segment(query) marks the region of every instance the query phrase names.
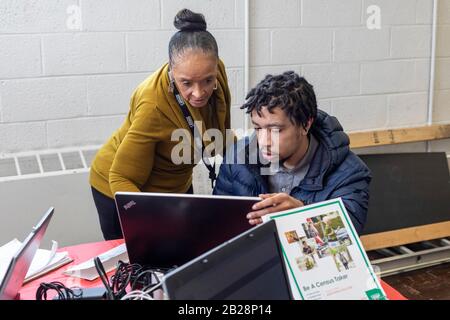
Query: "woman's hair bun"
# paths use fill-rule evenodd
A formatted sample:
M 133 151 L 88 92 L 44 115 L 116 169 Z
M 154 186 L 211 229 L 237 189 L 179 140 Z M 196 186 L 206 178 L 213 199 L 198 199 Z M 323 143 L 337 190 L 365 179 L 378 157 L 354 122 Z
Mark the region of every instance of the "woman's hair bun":
M 175 28 L 181 31 L 205 31 L 207 28 L 207 24 L 203 15 L 199 13 L 195 13 L 187 9 L 181 9 L 176 15 L 174 19 L 174 24 Z

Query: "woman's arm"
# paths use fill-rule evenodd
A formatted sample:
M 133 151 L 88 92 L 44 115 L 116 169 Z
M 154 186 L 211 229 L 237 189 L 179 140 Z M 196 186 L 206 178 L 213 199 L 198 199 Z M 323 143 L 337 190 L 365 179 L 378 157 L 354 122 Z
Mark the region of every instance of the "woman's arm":
M 112 193 L 120 191 L 138 192 L 147 181 L 151 173 L 153 167 L 156 144 L 160 139 L 160 116 L 159 111 L 155 106 L 148 103 L 142 103 L 138 108 L 131 125 L 117 151 L 110 170 L 109 177 L 109 182 Z

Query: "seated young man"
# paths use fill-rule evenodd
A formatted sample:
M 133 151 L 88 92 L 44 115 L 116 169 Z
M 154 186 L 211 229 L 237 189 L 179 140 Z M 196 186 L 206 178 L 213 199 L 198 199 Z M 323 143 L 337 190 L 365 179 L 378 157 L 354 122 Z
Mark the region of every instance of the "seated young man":
M 291 71 L 278 75 L 269 75 L 250 91 L 242 108 L 250 115 L 256 134 L 237 142 L 222 164 L 213 194 L 217 195 L 258 196 L 264 199 L 253 206 L 253 211 L 247 215 L 250 224 L 258 224 L 262 222 L 261 217 L 267 214 L 298 207 L 330 199 L 341 197 L 357 232 L 361 232 L 365 224 L 369 197 L 368 189 L 371 177 L 368 167 L 349 149 L 349 139 L 337 119 L 318 109 L 313 88 L 304 78 Z M 272 164 L 278 163 L 278 169 L 267 174 L 267 163 Z

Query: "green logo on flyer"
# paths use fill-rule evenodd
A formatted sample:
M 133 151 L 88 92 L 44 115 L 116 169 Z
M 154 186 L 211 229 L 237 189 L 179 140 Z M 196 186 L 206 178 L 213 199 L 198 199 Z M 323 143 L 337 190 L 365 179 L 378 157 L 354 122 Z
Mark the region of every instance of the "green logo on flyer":
M 380 289 L 374 289 L 366 291 L 366 294 L 370 301 L 371 300 L 386 300 L 386 298 L 383 294 Z

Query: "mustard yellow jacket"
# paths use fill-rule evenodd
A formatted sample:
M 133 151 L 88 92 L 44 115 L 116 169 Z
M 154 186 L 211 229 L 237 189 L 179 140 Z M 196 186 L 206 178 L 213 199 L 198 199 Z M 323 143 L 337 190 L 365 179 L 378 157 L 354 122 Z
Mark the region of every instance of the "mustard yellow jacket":
M 190 133 L 190 129 L 176 101 L 173 93 L 169 91 L 168 65 L 167 63 L 140 84 L 132 95 L 128 114 L 123 124 L 109 139 L 98 152 L 91 165 L 90 175 L 89 179 L 91 186 L 112 199 L 116 191 L 147 192 L 160 192 L 183 193 L 187 191 L 192 183 L 192 170 L 195 165 L 193 160 L 187 164 L 174 164 L 171 159 L 172 148 L 180 142 L 171 140 L 172 133 L 175 129 L 184 128 Z M 212 128 L 219 129 L 225 139 L 225 130 L 230 128 L 230 109 L 231 99 L 224 64 L 219 59 L 218 89 L 214 91 L 212 101 L 216 102 L 202 108 L 193 108 L 187 103 L 190 112 L 195 121 L 203 121 L 202 135 L 204 130 Z M 192 159 L 195 154 L 192 148 Z

